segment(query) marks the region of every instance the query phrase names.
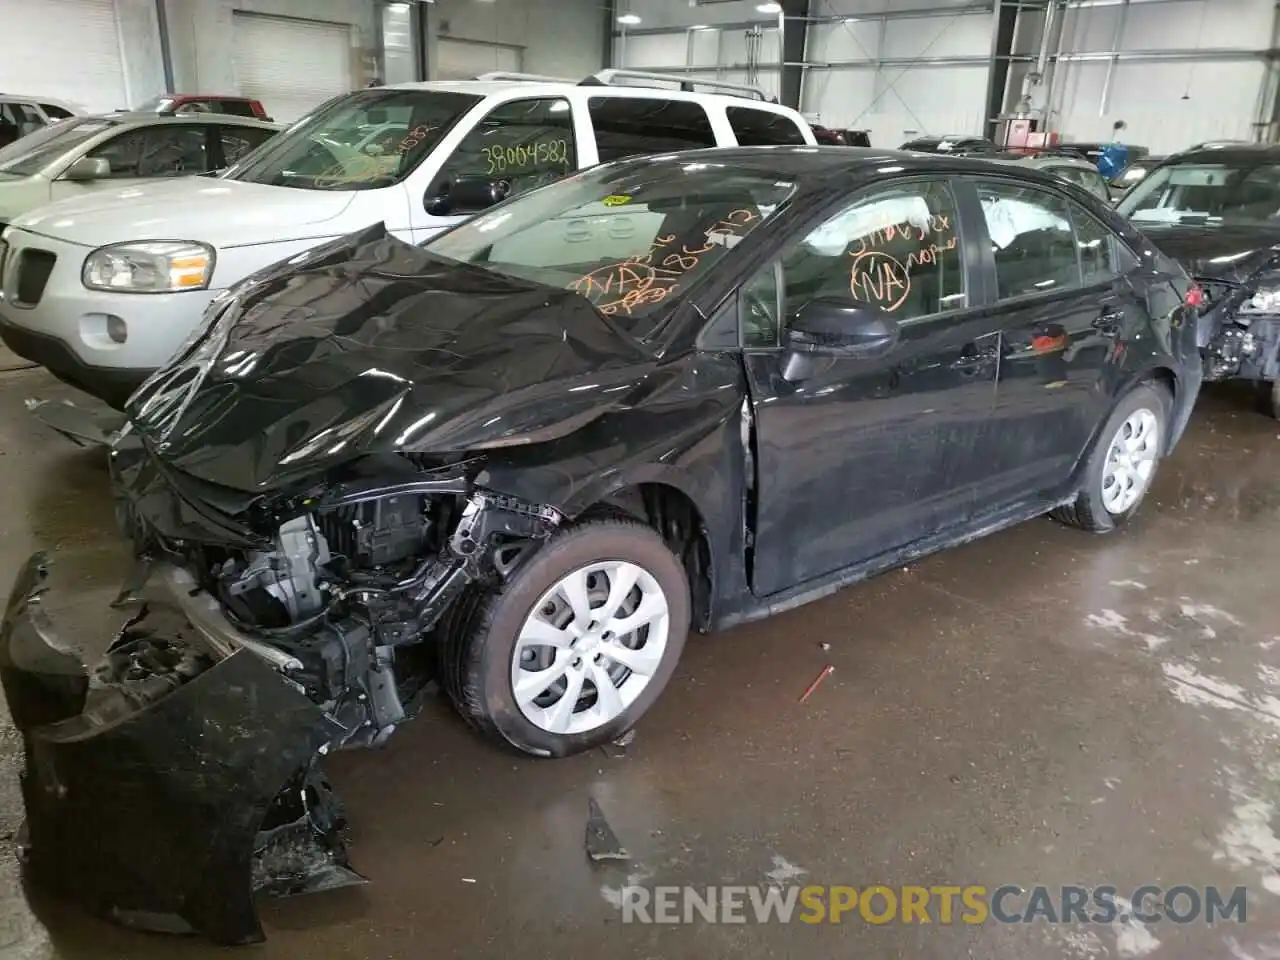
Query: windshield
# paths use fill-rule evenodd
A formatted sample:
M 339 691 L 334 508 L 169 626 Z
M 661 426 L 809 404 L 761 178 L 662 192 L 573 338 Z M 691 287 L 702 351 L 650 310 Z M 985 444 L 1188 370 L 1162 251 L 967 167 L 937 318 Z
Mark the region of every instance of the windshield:
M 87 118 L 66 120 L 41 129 L 26 136 L 0 150 L 0 174 L 12 177 L 23 177 L 36 175 L 62 154 L 115 125 L 113 120 Z
M 642 167 L 606 165 L 523 195 L 452 230 L 425 246 L 431 253 L 501 274 L 578 292 L 641 339 L 656 331 L 658 310 L 679 298 L 792 195 L 795 184 L 754 171 L 744 171 L 722 164 L 689 162 Z
M 222 175 L 227 179 L 306 189 L 342 191 L 376 189 L 400 182 L 427 156 L 463 114 L 481 100 L 476 96 L 451 92 L 386 88 L 363 91 L 336 99 L 273 138 L 266 147 L 246 157 Z
M 1241 161 L 1236 163 L 1192 163 L 1168 165 L 1150 172 L 1129 191 L 1117 206 L 1118 212 L 1138 223 L 1176 223 L 1189 220 L 1234 224 L 1263 223 L 1276 224 L 1280 213 L 1280 164 Z

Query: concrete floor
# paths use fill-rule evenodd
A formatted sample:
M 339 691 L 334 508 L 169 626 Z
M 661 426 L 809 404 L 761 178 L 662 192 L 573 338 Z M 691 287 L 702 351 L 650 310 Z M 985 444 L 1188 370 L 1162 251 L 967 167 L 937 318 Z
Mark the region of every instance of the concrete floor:
M 1211 392 L 1136 523 L 1118 536 L 1099 539 L 1038 520 L 768 621 L 691 642 L 678 675 L 622 759 L 597 753 L 562 762 L 523 761 L 473 738 L 440 706 L 399 732 L 382 752 L 338 756 L 330 769 L 353 819 L 352 860 L 373 881 L 367 888 L 264 905 L 269 942 L 245 955 L 312 958 L 567 957 L 707 958 L 725 956 L 1009 958 L 1280 958 L 1280 623 L 1274 613 L 1280 567 L 1280 426 L 1254 413 L 1237 392 Z M 1248 923 L 1208 926 L 869 925 L 856 918 L 835 926 L 624 926 L 610 899 L 629 876 L 652 884 L 759 884 L 800 870 L 802 883 L 981 884 L 1248 885 Z M 122 571 L 101 454 L 77 449 L 33 422 L 20 403 L 25 396 L 67 394 L 39 373 L 0 374 L 0 490 L 5 491 L 0 585 L 33 548 L 52 550 L 64 624 L 92 647 L 107 640 L 101 612 Z M 197 940 L 136 936 L 39 900 L 33 915 L 9 853 L 0 864 L 0 958 L 205 958 L 215 951 Z M 588 796 L 595 796 L 632 856 L 631 862 L 592 866 L 582 848 Z M 19 743 L 8 727 L 0 731 L 0 835 L 15 831 L 21 816 L 15 781 Z M 836 670 L 803 706 L 796 699 L 826 662 Z

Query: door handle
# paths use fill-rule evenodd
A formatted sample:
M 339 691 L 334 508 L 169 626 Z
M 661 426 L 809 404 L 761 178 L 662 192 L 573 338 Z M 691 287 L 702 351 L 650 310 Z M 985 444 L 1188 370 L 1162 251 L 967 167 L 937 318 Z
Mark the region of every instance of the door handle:
M 1124 311 L 1117 309 L 1103 311 L 1092 323 L 1092 327 L 1102 335 L 1110 337 L 1119 336 L 1124 318 Z

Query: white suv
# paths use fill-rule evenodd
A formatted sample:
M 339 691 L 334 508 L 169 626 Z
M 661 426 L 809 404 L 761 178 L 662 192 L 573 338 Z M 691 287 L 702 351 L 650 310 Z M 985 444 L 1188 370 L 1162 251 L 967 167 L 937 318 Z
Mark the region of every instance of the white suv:
M 14 219 L 0 243 L 0 335 L 13 352 L 41 364 L 61 379 L 119 408 L 143 379 L 167 360 L 197 326 L 210 299 L 247 275 L 323 242 L 380 222 L 403 240 L 419 243 L 499 200 L 602 162 L 635 155 L 726 145 L 815 144 L 813 134 L 801 115 L 748 88 L 734 88 L 736 95 L 699 92 L 689 88 L 731 86 L 627 71 L 605 71 L 580 83 L 492 73 L 471 81 L 418 83 L 361 90 L 329 101 L 216 178 L 186 178 L 51 204 Z

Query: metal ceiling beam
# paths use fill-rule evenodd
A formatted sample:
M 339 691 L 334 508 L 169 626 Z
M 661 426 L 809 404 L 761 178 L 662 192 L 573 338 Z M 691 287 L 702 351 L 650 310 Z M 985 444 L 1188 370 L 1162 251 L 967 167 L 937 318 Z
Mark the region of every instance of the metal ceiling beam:
M 1019 9 L 1015 3 L 997 2 L 994 10 L 992 50 L 990 55 L 986 101 L 986 117 L 995 118 L 1003 113 L 1007 95 L 1008 77 Z M 990 140 L 995 141 L 997 120 L 991 119 L 986 122 L 985 134 Z
M 778 19 L 780 38 L 781 74 L 779 88 L 780 103 L 798 110 L 801 104 L 804 69 L 803 64 L 806 55 L 810 8 L 810 0 L 782 0 L 782 11 Z
M 810 25 L 835 24 L 847 22 L 876 22 L 890 20 L 917 19 L 992 12 L 994 1 L 981 2 L 944 7 L 917 7 L 855 15 L 839 15 L 817 16 L 808 12 L 795 16 L 785 13 L 789 25 L 793 19 Z M 735 30 L 776 25 L 776 18 L 762 15 L 759 19 L 720 22 L 700 25 L 698 29 L 717 30 Z M 631 27 L 626 30 L 627 36 L 679 34 L 694 28 L 690 26 L 652 26 L 648 27 Z M 614 34 L 618 35 L 622 32 L 615 27 Z
M 885 67 L 939 67 L 988 65 L 992 58 L 987 55 L 970 55 L 817 61 L 788 62 L 782 66 L 809 69 L 879 69 Z M 1124 62 L 1159 62 L 1178 61 L 1219 62 L 1280 59 L 1280 49 L 1253 50 L 1239 49 L 1188 49 L 1172 50 L 1122 51 Z M 681 75 L 713 72 L 717 70 L 746 70 L 750 65 L 745 62 L 700 66 L 657 66 L 632 68 L 649 72 Z M 1090 51 L 1086 52 L 1070 52 L 1050 56 L 1050 61 L 1067 62 L 1107 62 L 1115 54 L 1111 51 Z M 1012 63 L 1035 63 L 1037 58 L 1031 54 L 1014 54 L 995 58 Z M 757 63 L 756 69 L 777 69 L 776 65 Z

